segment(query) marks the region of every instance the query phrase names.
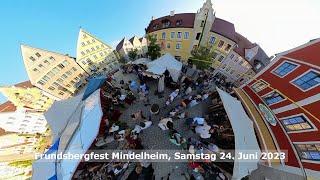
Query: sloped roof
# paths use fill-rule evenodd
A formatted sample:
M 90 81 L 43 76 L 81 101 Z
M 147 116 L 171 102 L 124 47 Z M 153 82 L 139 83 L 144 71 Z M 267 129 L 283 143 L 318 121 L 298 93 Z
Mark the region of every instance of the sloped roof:
M 236 32 L 235 36 L 236 38 L 236 42 L 238 45 L 238 47 L 234 48 L 234 51 L 238 54 L 244 58 L 245 58 L 245 49 L 250 49 L 256 46 L 256 44 L 254 44 L 251 42 L 246 38 L 240 34 Z
M 116 51 L 119 51 L 123 46 L 125 39 L 126 38 L 123 38 L 116 47 Z
M 8 132 L 1 128 L 0 129 L 0 136 L 4 136 L 5 135 L 15 133 L 13 132 Z
M 162 28 L 162 23 L 165 19 L 166 20 L 170 21 L 170 25 L 167 28 L 178 28 L 176 27 L 183 28 L 193 28 L 195 17 L 195 13 L 183 13 L 181 14 L 176 14 L 173 16 L 164 16 L 157 19 L 153 20 L 149 23 L 149 25 L 146 30 L 147 33 L 153 32 L 162 29 L 166 29 L 166 28 Z M 182 21 L 181 25 L 177 25 L 176 22 L 180 20 Z M 158 25 L 158 27 L 156 29 L 152 28 L 156 25 Z
M 10 101 L 6 101 L 5 103 L 1 104 L 0 105 L 0 112 L 12 112 L 16 110 L 17 109 L 15 105 Z
M 28 88 L 32 88 L 33 86 L 29 80 L 27 81 L 25 81 L 14 85 L 15 87 Z
M 139 40 L 142 44 L 142 41 L 144 38 L 145 37 L 141 37 L 140 39 L 139 37 Z
M 231 40 L 236 42 L 236 34 L 234 24 L 233 24 L 229 22 L 219 18 L 215 18 L 215 19 L 212 26 L 211 31 L 221 35 Z
M 133 36 L 129 41 L 133 44 L 134 39 L 137 38 L 139 40 L 137 36 Z

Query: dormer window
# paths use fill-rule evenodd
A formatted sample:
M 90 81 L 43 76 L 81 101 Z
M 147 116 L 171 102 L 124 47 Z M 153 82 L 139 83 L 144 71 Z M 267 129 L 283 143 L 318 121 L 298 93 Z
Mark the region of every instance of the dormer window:
M 168 20 L 164 20 L 162 23 L 162 28 L 166 28 L 170 26 L 170 21 Z
M 158 24 L 157 24 L 153 26 L 153 28 L 155 31 L 158 27 Z
M 177 27 L 178 26 L 182 25 L 182 20 L 177 20 L 176 23 Z

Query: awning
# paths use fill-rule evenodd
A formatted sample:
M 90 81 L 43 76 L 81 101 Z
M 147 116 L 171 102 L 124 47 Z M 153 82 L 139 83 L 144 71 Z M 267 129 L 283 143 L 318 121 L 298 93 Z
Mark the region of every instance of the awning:
M 158 66 L 154 66 L 148 69 L 144 72 L 143 73 L 144 76 L 152 77 L 155 78 L 155 79 L 160 77 L 166 70 L 166 68 Z
M 257 152 L 259 158 L 261 155 L 261 151 L 258 144 L 255 134 L 254 130 L 253 123 L 247 115 L 240 101 L 218 88 L 217 90 L 223 103 L 224 108 L 227 113 L 229 119 L 231 123 L 235 136 L 235 152 L 236 156 L 240 152 L 244 153 L 248 153 Z M 235 160 L 234 164 L 233 175 L 232 180 L 239 180 L 244 177 L 250 174 L 254 170 L 258 168 L 257 165 L 259 159 L 253 160 L 248 161 L 244 160 Z
M 151 59 L 147 58 L 142 58 L 138 59 L 132 62 L 132 64 L 141 64 L 145 65 L 150 62 L 151 62 Z

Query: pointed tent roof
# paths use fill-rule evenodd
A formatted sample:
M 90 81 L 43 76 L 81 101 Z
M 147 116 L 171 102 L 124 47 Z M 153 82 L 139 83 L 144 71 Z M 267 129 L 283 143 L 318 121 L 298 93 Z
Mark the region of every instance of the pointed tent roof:
M 126 40 L 125 36 L 119 43 L 116 47 L 116 51 L 119 51 L 123 46 L 125 40 Z
M 82 55 L 80 50 L 82 46 L 81 42 L 82 43 L 86 43 L 88 39 L 87 38 L 83 38 L 84 36 L 91 37 L 93 39 L 97 42 L 99 42 L 108 48 L 112 50 L 111 46 L 109 46 L 109 45 L 105 43 L 101 40 L 87 32 L 81 28 L 80 27 L 79 36 L 78 34 L 77 50 L 77 61 L 81 59 L 85 56 L 88 56 L 86 55 Z

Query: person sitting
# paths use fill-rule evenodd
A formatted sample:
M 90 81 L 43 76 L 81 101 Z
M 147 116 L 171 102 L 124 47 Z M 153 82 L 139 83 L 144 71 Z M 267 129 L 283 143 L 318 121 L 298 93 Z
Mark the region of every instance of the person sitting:
M 197 99 L 193 99 L 187 106 L 187 108 L 190 108 L 198 104 L 199 104 Z
M 142 84 L 141 82 L 140 89 L 141 91 L 145 96 L 148 95 L 148 92 L 146 84 L 143 82 Z
M 125 138 L 126 130 L 122 130 L 120 131 L 114 135 L 114 139 L 118 141 L 123 141 Z
M 215 132 L 214 128 L 213 128 L 210 126 L 206 124 L 205 124 L 201 126 L 197 126 L 195 129 L 195 131 L 201 138 L 206 139 L 210 138 L 213 133 Z
M 173 129 L 172 134 L 169 140 L 174 144 L 182 147 L 183 149 L 187 149 L 187 141 L 184 137 L 183 138 L 181 134 L 174 130 Z
M 138 111 L 138 112 L 132 114 L 131 117 L 132 118 L 134 119 L 132 120 L 137 120 L 146 119 L 146 117 L 144 117 L 143 113 L 142 115 L 142 111 Z
M 135 127 L 131 132 L 132 134 L 136 134 L 137 135 L 143 130 L 148 128 L 152 125 L 152 121 L 143 121 L 145 122 L 141 122 L 139 125 L 135 125 Z
M 189 125 L 187 126 L 196 125 L 202 125 L 207 124 L 205 120 L 205 118 L 195 117 L 193 118 L 187 118 L 185 122 L 185 124 Z
M 171 118 L 164 118 L 162 117 L 158 125 L 162 130 L 164 130 L 173 129 L 173 123 Z

